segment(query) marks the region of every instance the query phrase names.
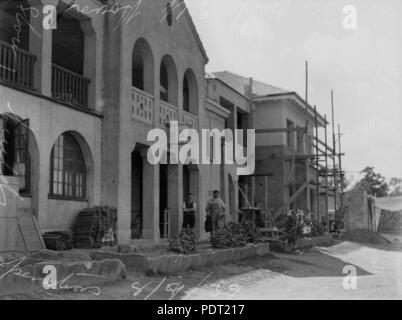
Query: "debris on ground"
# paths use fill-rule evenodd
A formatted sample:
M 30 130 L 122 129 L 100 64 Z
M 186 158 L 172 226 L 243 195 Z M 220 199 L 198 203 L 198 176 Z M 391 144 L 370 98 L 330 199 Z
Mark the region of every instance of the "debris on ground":
M 342 240 L 360 243 L 373 244 L 388 244 L 391 242 L 378 233 L 367 230 L 361 229 L 353 229 L 345 232 L 342 236 Z

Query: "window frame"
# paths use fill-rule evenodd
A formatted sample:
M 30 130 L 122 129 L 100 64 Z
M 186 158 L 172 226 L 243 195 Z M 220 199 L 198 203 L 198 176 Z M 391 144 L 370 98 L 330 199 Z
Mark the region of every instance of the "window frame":
M 31 158 L 29 145 L 30 131 L 29 119 L 22 120 L 13 116 L 4 116 L 0 114 L 1 128 L 2 131 L 0 137 L 1 141 L 0 148 L 0 174 L 5 175 L 9 171 L 13 171 L 9 176 L 18 177 L 19 181 L 18 186 L 19 184 L 18 192 L 19 196 L 28 198 L 32 196 L 31 173 Z M 19 176 L 14 168 L 16 164 L 24 164 L 24 174 Z M 24 188 L 21 188 L 20 180 L 24 180 Z M 23 158 L 23 161 L 17 162 L 19 158 Z M 4 170 L 7 165 L 8 169 Z M 19 140 L 20 144 L 17 143 Z
M 86 166 L 84 155 L 78 142 L 70 133 L 64 133 L 58 137 L 52 148 L 50 158 L 50 168 L 49 191 L 49 199 L 87 202 L 87 165 Z M 61 181 L 55 179 L 54 173 L 55 171 L 55 160 L 60 161 L 62 168 L 58 168 L 58 172 L 61 172 Z M 78 186 L 77 180 L 80 173 L 82 175 L 81 190 L 82 197 L 77 195 L 77 187 Z M 55 183 L 61 184 L 61 194 L 55 193 L 54 186 Z M 63 150 L 60 158 L 60 153 L 58 154 L 59 158 L 55 158 L 55 151 L 56 147 Z M 70 184 L 66 180 L 67 173 L 72 173 L 72 180 Z M 66 151 L 69 151 L 73 153 L 73 158 L 69 157 L 66 157 Z M 67 191 L 67 185 L 71 185 L 71 196 Z M 58 140 L 63 137 L 63 142 L 61 147 Z M 80 165 L 84 167 L 81 171 L 79 168 Z M 73 170 L 66 170 L 69 166 Z

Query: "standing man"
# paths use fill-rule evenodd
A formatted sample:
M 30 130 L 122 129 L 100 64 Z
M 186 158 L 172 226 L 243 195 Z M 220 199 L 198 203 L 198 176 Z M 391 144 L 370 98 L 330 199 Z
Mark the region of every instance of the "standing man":
M 188 234 L 193 234 L 194 232 L 195 220 L 195 215 L 197 207 L 196 204 L 193 199 L 193 194 L 189 193 L 187 197 L 187 202 L 186 200 L 183 204 L 183 223 L 182 227 L 184 232 Z
M 212 233 L 215 231 L 220 229 L 219 222 L 221 218 L 224 218 L 221 216 L 225 213 L 226 207 L 223 201 L 220 197 L 220 192 L 216 190 L 213 193 L 213 198 L 208 201 L 206 208 L 206 212 L 210 215 L 212 222 Z

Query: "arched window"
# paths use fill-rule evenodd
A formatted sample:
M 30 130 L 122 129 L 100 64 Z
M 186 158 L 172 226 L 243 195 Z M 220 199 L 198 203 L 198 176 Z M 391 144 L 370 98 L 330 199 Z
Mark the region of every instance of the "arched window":
M 31 176 L 30 167 L 29 140 L 29 120 L 21 120 L 16 116 L 12 115 L 6 116 L 0 116 L 0 175 L 19 177 L 19 193 L 23 195 L 29 195 L 31 190 L 30 187 L 30 174 Z
M 53 197 L 71 200 L 83 200 L 86 196 L 86 168 L 84 158 L 80 147 L 74 137 L 71 134 L 65 133 L 60 135 L 52 149 L 51 156 L 51 172 L 50 195 Z

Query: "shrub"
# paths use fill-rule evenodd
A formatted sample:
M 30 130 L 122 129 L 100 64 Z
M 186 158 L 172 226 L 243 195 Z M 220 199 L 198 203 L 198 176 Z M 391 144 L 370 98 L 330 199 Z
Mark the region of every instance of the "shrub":
M 297 239 L 300 239 L 304 237 L 311 237 L 322 236 L 324 233 L 324 228 L 322 224 L 314 220 L 312 220 L 309 214 L 305 214 L 303 210 L 290 210 L 286 222 L 286 227 L 285 229 L 287 234 L 287 238 L 289 243 L 295 243 Z
M 254 242 L 257 237 L 257 231 L 251 222 L 239 224 L 237 223 L 228 223 L 224 228 L 213 233 L 210 240 L 213 248 L 221 248 L 219 249 L 228 248 L 241 247 L 246 245 L 249 242 Z
M 188 254 L 192 253 L 196 251 L 196 238 L 194 234 L 181 233 L 179 236 L 174 238 L 169 241 L 169 249 L 170 251 L 182 254 Z
M 312 221 L 311 224 L 311 236 L 314 237 L 323 236 L 325 232 L 323 224 L 316 221 Z
M 288 215 L 287 217 L 285 230 L 286 230 L 288 241 L 290 243 L 295 243 L 297 239 L 299 239 L 303 237 L 304 224 L 304 212 L 301 210 L 290 210 Z
M 247 236 L 247 242 L 251 242 L 252 243 L 256 242 L 256 241 L 259 236 L 258 230 L 251 221 L 246 221 L 241 224 Z

